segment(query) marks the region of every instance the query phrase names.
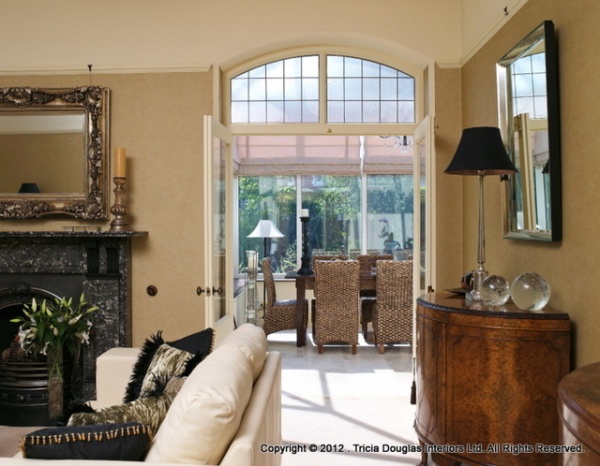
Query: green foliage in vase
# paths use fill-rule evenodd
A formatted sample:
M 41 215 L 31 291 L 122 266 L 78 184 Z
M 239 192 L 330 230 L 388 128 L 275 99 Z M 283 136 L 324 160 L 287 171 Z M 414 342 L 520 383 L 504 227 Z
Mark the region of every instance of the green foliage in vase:
M 21 346 L 25 351 L 47 355 L 50 350 L 66 349 L 70 354 L 74 354 L 79 344 L 89 344 L 89 332 L 92 326 L 92 322 L 89 318 L 98 308 L 94 306 L 90 306 L 85 300 L 84 294 L 81 294 L 78 305 L 73 303 L 73 298 L 56 298 L 53 302 L 44 300 L 39 305 L 34 297 L 30 305 L 24 304 L 23 315 L 11 320 L 11 322 L 21 323 L 18 334 Z

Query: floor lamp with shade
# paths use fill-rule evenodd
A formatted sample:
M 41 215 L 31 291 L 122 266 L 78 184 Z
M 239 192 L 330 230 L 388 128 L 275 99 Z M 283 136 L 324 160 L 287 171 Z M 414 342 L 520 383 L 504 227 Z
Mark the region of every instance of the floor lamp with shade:
M 517 170 L 507 154 L 499 129 L 495 127 L 474 127 L 464 129 L 456 153 L 444 173 L 448 174 L 469 175 L 479 176 L 479 209 L 478 250 L 477 255 L 478 267 L 473 273 L 471 296 L 473 300 L 481 300 L 480 292 L 482 283 L 488 274 L 484 267 L 485 259 L 484 197 L 484 188 L 483 181 L 485 176 L 492 175 L 503 175 L 516 173 Z
M 285 236 L 276 226 L 271 220 L 262 219 L 258 223 L 254 230 L 246 237 L 251 238 L 264 238 L 264 249 L 263 258 L 268 257 L 268 243 L 270 239 L 275 238 L 280 238 Z M 263 307 L 266 300 L 266 288 L 263 284 Z

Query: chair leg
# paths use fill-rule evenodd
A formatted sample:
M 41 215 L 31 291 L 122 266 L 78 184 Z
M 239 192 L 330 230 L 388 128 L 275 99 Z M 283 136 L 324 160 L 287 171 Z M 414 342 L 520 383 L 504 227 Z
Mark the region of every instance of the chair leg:
M 318 354 L 323 354 L 324 350 L 324 348 L 322 344 L 319 344 L 317 345 L 318 349 Z
M 378 346 L 378 350 L 379 354 L 384 354 L 385 348 L 383 344 L 379 344 Z
M 352 344 L 352 348 L 351 352 L 352 354 L 356 354 L 357 352 L 357 346 L 356 344 Z
M 362 329 L 365 340 L 367 340 L 368 328 L 368 322 L 363 321 L 362 325 Z

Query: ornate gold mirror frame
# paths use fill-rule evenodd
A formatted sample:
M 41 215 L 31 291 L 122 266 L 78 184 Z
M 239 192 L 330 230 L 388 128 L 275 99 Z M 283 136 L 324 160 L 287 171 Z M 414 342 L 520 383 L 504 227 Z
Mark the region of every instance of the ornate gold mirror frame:
M 109 182 L 108 171 L 109 131 L 109 88 L 89 86 L 84 87 L 53 89 L 42 89 L 26 87 L 12 87 L 0 89 L 0 114 L 4 117 L 30 115 L 49 119 L 43 123 L 51 122 L 53 116 L 68 115 L 81 115 L 83 120 L 81 131 L 83 143 L 77 151 L 83 161 L 64 168 L 63 173 L 71 171 L 80 172 L 83 166 L 83 177 L 81 189 L 71 190 L 76 192 L 52 192 L 29 193 L 6 192 L 5 188 L 0 187 L 0 219 L 34 219 L 49 216 L 55 216 L 94 220 L 106 220 L 108 216 Z M 43 166 L 37 169 L 50 169 L 55 161 L 40 154 L 43 159 Z M 28 159 L 17 155 L 17 159 L 11 164 L 26 164 Z M 0 170 L 10 170 L 10 166 L 0 166 Z M 0 165 L 5 163 L 0 156 Z M 26 128 L 22 133 L 28 133 Z

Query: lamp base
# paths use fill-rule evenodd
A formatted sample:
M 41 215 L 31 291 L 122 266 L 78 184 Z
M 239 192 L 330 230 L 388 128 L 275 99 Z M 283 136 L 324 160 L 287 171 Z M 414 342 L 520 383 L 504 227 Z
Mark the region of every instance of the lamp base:
M 303 257 L 301 260 L 301 268 L 297 271 L 297 275 L 308 276 L 315 274 L 311 267 L 311 261 L 309 258 Z
M 472 300 L 477 301 L 482 301 L 481 294 L 482 284 L 484 280 L 489 274 L 485 269 L 476 269 L 478 270 L 473 270 L 472 275 L 472 289 L 470 293 Z

